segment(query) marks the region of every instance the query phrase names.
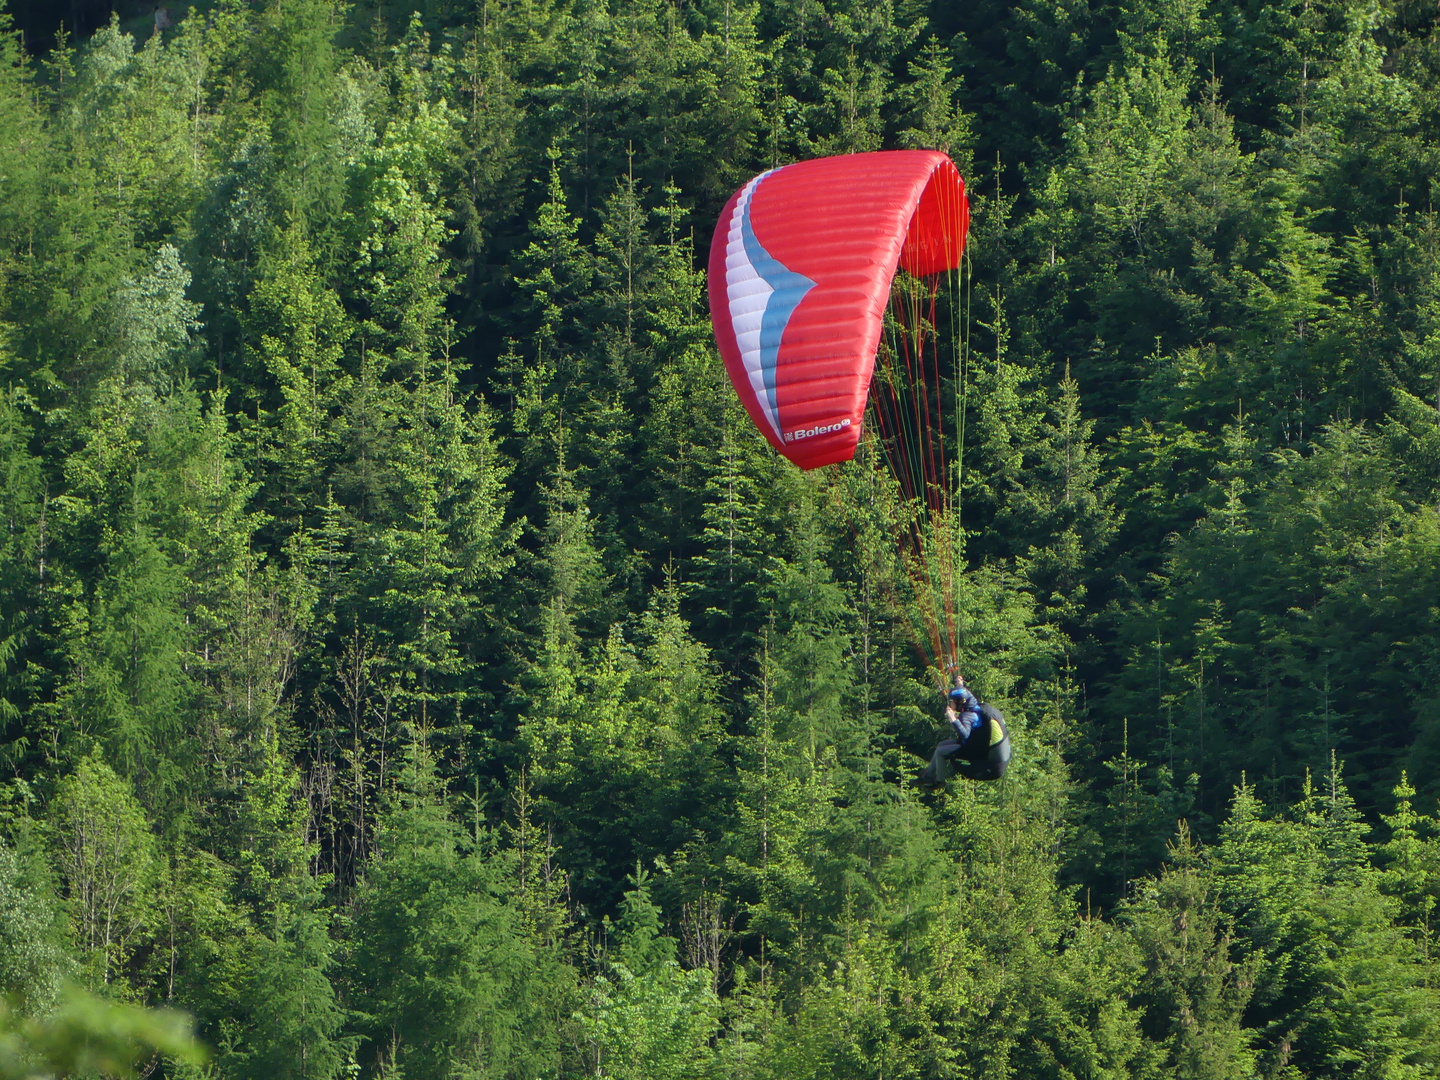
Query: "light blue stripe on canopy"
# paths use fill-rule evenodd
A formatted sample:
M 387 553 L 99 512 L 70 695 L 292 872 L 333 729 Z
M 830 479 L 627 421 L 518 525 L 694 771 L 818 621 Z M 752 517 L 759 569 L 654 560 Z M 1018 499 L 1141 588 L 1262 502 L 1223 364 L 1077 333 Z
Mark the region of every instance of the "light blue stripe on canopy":
M 776 372 L 778 361 L 778 351 L 784 331 L 795 309 L 816 283 L 803 275 L 791 271 L 771 255 L 756 238 L 752 225 L 750 211 L 758 185 L 746 205 L 742 218 L 742 238 L 747 258 L 757 273 L 773 289 L 762 316 L 760 336 L 760 355 L 762 376 L 771 415 L 780 429 L 776 386 Z

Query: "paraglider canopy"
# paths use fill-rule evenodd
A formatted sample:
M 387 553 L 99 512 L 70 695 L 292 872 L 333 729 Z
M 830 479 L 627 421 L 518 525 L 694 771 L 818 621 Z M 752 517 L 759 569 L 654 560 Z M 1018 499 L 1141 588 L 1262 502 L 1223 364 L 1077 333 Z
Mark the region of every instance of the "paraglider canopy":
M 715 336 L 730 379 L 753 422 L 779 452 L 805 470 L 852 458 L 857 445 L 893 278 L 898 267 L 920 278 L 957 269 L 969 221 L 963 181 L 947 155 L 933 151 L 886 151 L 825 158 L 788 165 L 756 176 L 731 197 L 720 217 L 709 255 L 709 293 Z

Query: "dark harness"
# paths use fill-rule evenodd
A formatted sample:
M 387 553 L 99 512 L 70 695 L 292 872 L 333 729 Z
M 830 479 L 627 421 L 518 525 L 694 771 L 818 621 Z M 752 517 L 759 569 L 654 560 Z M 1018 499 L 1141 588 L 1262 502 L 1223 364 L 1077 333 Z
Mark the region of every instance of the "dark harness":
M 977 710 L 985 722 L 983 727 L 976 729 L 963 744 L 956 738 L 945 739 L 937 746 L 931 762 L 920 779 L 923 784 L 942 784 L 953 773 L 975 781 L 998 780 L 1005 772 L 1011 755 L 1010 742 L 1003 715 L 991 705 L 980 703 Z
M 1010 757 L 1010 742 L 1003 715 L 992 705 L 981 703 L 978 710 L 986 722 L 984 730 L 974 734 L 950 761 L 952 767 L 957 774 L 975 780 L 997 780 L 1005 773 Z

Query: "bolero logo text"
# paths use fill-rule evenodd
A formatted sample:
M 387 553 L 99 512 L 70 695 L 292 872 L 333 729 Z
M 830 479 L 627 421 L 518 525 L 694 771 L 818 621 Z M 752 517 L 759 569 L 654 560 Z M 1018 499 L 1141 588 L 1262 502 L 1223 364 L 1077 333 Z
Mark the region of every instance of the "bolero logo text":
M 844 429 L 851 426 L 851 418 L 846 418 L 837 422 L 786 433 L 784 437 L 786 442 L 792 442 Z

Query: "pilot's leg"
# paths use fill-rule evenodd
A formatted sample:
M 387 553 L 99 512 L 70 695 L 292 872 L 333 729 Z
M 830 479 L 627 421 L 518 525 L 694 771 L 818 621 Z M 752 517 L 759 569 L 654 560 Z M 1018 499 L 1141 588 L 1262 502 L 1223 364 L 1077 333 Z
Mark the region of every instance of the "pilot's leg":
M 953 756 L 960 750 L 962 744 L 956 739 L 945 739 L 937 745 L 930 763 L 921 775 L 921 782 L 926 785 L 935 786 L 945 783 L 950 777 Z

